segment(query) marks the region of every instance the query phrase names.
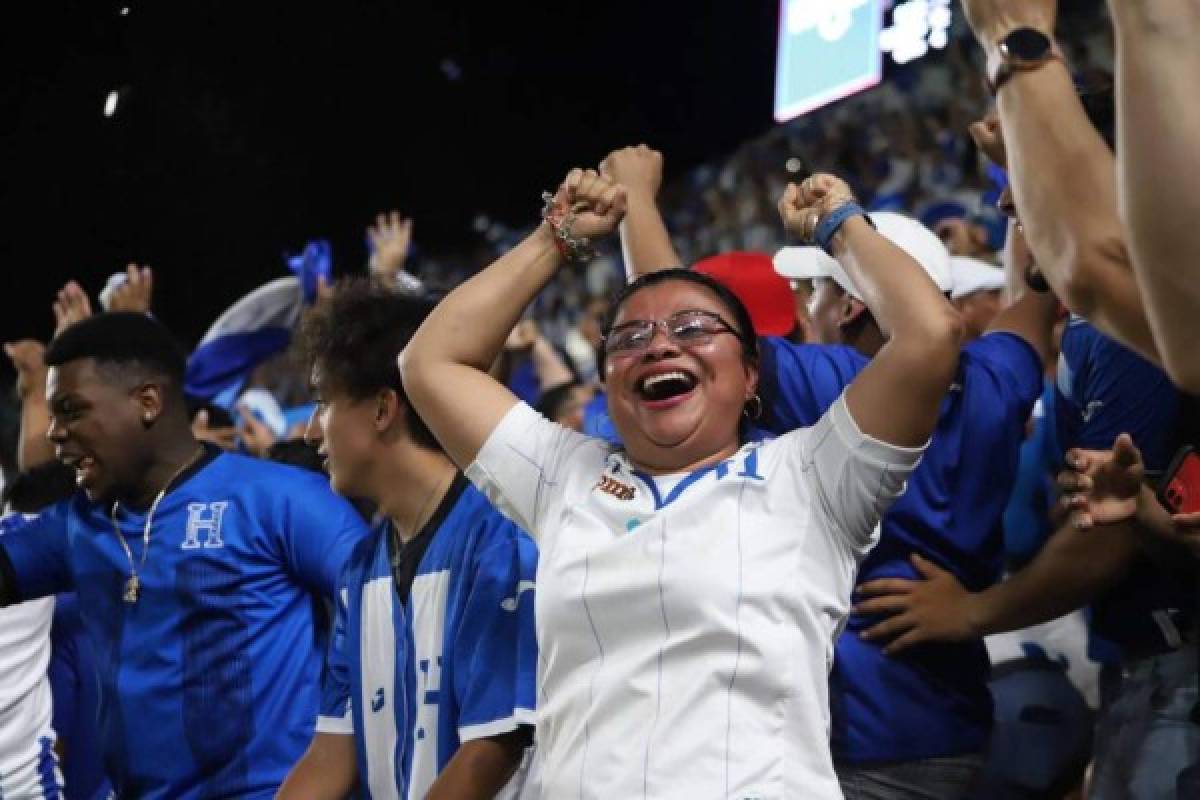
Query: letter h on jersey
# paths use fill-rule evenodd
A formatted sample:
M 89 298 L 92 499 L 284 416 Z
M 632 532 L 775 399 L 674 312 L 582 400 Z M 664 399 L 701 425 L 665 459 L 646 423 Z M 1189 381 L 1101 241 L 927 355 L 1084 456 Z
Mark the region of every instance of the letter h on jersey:
M 186 532 L 181 548 L 186 550 L 204 548 L 220 548 L 224 546 L 221 536 L 222 517 L 228 505 L 227 501 L 206 503 L 189 503 Z M 205 534 L 202 541 L 201 533 Z

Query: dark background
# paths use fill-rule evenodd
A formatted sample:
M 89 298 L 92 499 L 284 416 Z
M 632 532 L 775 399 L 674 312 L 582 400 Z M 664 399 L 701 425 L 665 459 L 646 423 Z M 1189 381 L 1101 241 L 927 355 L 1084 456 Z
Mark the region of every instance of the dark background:
M 105 0 L 36 0 L 0 24 L 0 260 L 4 273 L 0 340 L 50 336 L 52 295 L 68 278 L 77 278 L 94 297 L 109 274 L 133 260 L 156 268 L 156 311 L 185 342 L 194 343 L 215 316 L 242 293 L 285 272 L 281 255 L 318 236 L 333 240 L 337 272 L 358 271 L 366 258 L 363 229 L 376 211 L 396 207 L 415 217 L 416 246 L 432 252 L 464 248 L 477 237 L 469 223 L 479 211 L 517 226 L 535 220 L 540 194 L 575 164 L 595 164 L 611 147 L 645 140 L 669 154 L 669 173 L 730 151 L 771 125 L 777 2 L 571 2 L 532 5 L 348 0 L 320 4 L 220 0 L 116 3 Z M 116 87 L 127 87 L 114 117 L 103 117 L 104 98 Z

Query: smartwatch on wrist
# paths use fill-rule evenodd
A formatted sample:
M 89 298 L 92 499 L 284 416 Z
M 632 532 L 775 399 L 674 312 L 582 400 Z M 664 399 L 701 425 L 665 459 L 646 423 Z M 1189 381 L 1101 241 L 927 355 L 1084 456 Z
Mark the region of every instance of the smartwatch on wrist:
M 1050 36 L 1034 28 L 1022 27 L 1014 30 L 1001 39 L 996 46 L 1001 60 L 993 67 L 989 66 L 987 82 L 990 93 L 994 96 L 1016 73 L 1034 70 L 1054 60 L 1065 61 Z

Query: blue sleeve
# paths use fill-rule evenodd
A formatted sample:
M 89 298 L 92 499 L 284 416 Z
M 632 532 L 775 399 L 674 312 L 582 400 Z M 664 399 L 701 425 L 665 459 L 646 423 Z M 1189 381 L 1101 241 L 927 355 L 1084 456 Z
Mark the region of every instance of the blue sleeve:
M 70 566 L 68 528 L 69 501 L 64 501 L 46 509 L 20 526 L 0 537 L 0 562 L 6 561 L 11 570 L 11 577 L 15 584 L 15 595 L 20 600 L 27 600 L 75 590 Z
M 1044 389 L 1042 361 L 1032 346 L 1018 335 L 1004 332 L 986 334 L 963 347 L 963 368 L 972 370 L 974 374 L 988 376 L 987 391 L 1003 404 L 1007 412 L 1024 425 L 1032 413 L 1034 406 Z
M 344 584 L 337 594 L 336 613 L 333 634 L 330 640 L 322 682 L 317 731 L 321 733 L 352 734 L 354 730 L 352 714 L 350 674 L 351 666 L 349 658 L 347 632 L 349 588 Z
M 509 732 L 524 724 L 533 724 L 536 695 L 537 648 L 534 621 L 534 592 L 537 557 L 536 547 L 529 537 L 506 521 L 491 530 L 476 555 L 474 576 L 459 630 L 453 644 L 454 689 L 459 707 L 459 737 L 462 742 Z
M 814 425 L 832 405 L 868 362 L 867 358 L 850 347 L 793 343 L 780 337 L 765 337 L 760 339 L 760 364 L 759 395 L 763 403 L 763 416 L 755 425 L 769 432 L 780 435 L 796 429 Z
M 289 569 L 308 589 L 333 599 L 342 571 L 355 547 L 367 534 L 367 527 L 355 509 L 343 498 L 337 495 L 323 478 L 312 474 L 312 480 L 294 481 L 287 495 L 289 506 L 285 511 L 279 535 L 284 536 L 283 553 Z
M 1109 449 L 1119 433 L 1129 433 L 1142 454 L 1148 470 L 1157 471 L 1165 469 L 1175 449 L 1175 436 L 1180 395 L 1161 369 L 1088 325 L 1071 325 L 1064 335 L 1063 353 L 1066 362 L 1060 378 L 1060 413 L 1069 415 L 1064 428 L 1068 434 L 1062 444 L 1063 448 Z

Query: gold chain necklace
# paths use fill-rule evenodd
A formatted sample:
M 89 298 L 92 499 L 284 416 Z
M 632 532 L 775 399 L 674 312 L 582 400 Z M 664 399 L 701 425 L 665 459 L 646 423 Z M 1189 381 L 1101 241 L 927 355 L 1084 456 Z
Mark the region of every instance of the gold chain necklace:
M 122 533 L 117 522 L 118 501 L 113 502 L 110 513 L 113 530 L 126 555 L 130 569 L 130 575 L 125 582 L 122 597 L 124 602 L 133 605 L 138 601 L 141 589 L 138 571 L 145 567 L 154 515 L 158 506 L 171 486 L 184 471 L 196 463 L 205 452 L 202 444 L 198 449 L 167 481 L 154 499 L 147 513 L 143 531 L 143 552 L 139 563 L 135 565 L 131 548 Z

